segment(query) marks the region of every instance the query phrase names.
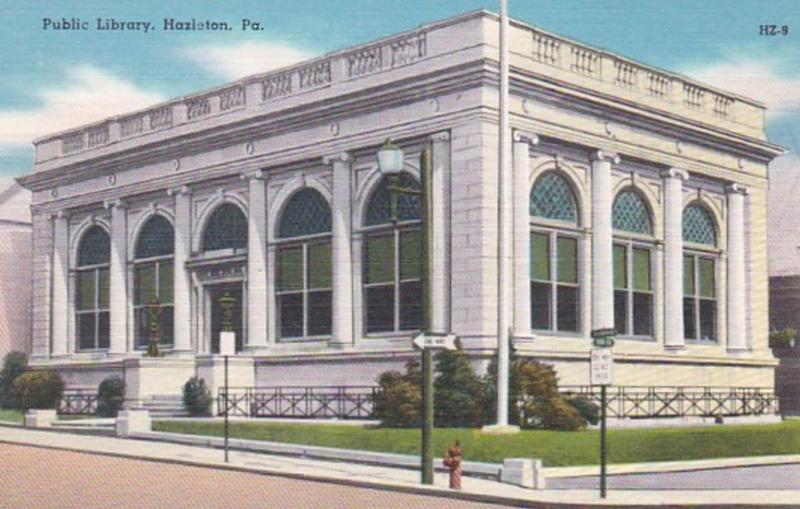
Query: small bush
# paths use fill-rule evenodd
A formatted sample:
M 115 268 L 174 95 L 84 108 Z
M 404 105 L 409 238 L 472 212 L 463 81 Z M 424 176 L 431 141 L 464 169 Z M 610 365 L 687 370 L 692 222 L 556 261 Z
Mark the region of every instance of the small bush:
M 16 379 L 25 372 L 28 362 L 28 358 L 27 354 L 17 351 L 7 352 L 4 358 L 2 370 L 0 370 L 0 407 L 9 408 L 14 407 L 13 394 L 13 385 Z
M 397 371 L 388 371 L 381 374 L 378 381 L 379 389 L 376 394 L 373 408 L 374 416 L 382 421 L 382 425 L 389 427 L 415 427 L 421 425 L 422 401 L 421 387 L 422 379 L 419 363 L 412 359 L 405 366 L 406 370 L 404 374 Z
M 125 382 L 119 377 L 113 376 L 105 379 L 101 382 L 98 388 L 98 392 L 97 415 L 103 417 L 116 417 L 118 413 L 122 408 L 125 400 L 126 386 Z
M 600 406 L 587 399 L 586 397 L 576 397 L 566 398 L 566 402 L 574 408 L 589 424 L 596 425 L 600 420 Z
M 790 348 L 794 346 L 796 337 L 796 330 L 789 328 L 788 329 L 771 331 L 769 335 L 769 346 L 772 348 Z
M 563 398 L 558 397 L 545 400 L 535 401 L 530 401 L 523 404 L 523 413 L 525 416 L 525 421 L 523 427 L 541 428 L 545 429 L 563 431 L 576 431 L 586 428 L 586 421 L 576 409 L 572 406 Z
M 39 371 L 29 371 L 19 376 L 15 381 L 13 386 L 14 402 L 16 408 L 27 411 L 29 409 L 56 409 L 62 397 L 64 388 L 64 383 L 59 374 L 51 370 L 41 370 Z
M 521 428 L 540 428 L 564 431 L 571 431 L 585 428 L 587 424 L 587 419 L 559 393 L 557 376 L 553 367 L 533 360 L 516 361 L 513 366 L 514 376 L 512 377 L 516 385 L 516 391 L 521 401 L 519 411 Z
M 183 388 L 183 406 L 191 416 L 210 416 L 213 401 L 212 396 L 203 379 L 198 377 L 191 377 L 186 383 Z
M 453 351 L 443 350 L 435 355 L 435 366 L 437 373 L 434 383 L 434 421 L 436 427 L 478 427 L 484 423 L 484 409 L 483 404 L 484 392 L 482 379 L 478 377 L 472 365 L 465 354 L 461 351 Z

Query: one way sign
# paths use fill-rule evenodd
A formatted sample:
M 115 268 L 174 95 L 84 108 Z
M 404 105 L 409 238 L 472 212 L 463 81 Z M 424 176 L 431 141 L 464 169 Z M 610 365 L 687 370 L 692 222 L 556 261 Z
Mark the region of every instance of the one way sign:
M 414 338 L 413 343 L 414 346 L 421 350 L 428 349 L 436 349 L 455 350 L 459 348 L 457 337 L 455 334 L 440 334 L 422 333 Z

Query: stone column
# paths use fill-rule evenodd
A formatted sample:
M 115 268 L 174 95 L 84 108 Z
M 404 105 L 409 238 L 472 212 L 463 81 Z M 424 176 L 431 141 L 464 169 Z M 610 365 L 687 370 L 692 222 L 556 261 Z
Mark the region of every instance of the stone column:
M 268 305 L 267 300 L 267 210 L 265 181 L 260 169 L 243 176 L 248 179 L 249 196 L 248 209 L 248 246 L 247 269 L 247 304 L 248 308 L 247 319 L 247 350 L 257 350 L 267 348 Z
M 347 152 L 322 158 L 324 165 L 333 165 L 332 234 L 332 286 L 333 290 L 331 346 L 348 346 L 354 343 L 353 317 L 352 230 L 352 178 L 351 157 Z
M 515 336 L 529 335 L 531 330 L 530 273 L 530 185 L 529 181 L 530 173 L 530 145 L 539 143 L 538 137 L 534 134 L 528 134 L 521 131 L 515 130 L 513 136 L 513 224 L 514 234 L 513 261 L 514 280 L 513 332 Z
M 728 351 L 732 353 L 746 351 L 747 347 L 746 314 L 746 277 L 744 219 L 744 206 L 745 196 L 748 192 L 747 188 L 735 183 L 727 187 L 728 216 L 727 225 L 727 324 L 728 342 Z
M 685 348 L 683 309 L 683 250 L 682 227 L 683 205 L 682 190 L 683 182 L 688 179 L 688 174 L 682 170 L 674 168 L 662 172 L 664 195 L 664 296 L 663 300 L 664 318 L 664 348 L 676 350 Z
M 618 155 L 597 150 L 592 156 L 592 271 L 592 329 L 614 328 L 613 250 L 611 164 L 619 164 L 620 159 Z
M 167 193 L 174 197 L 174 276 L 173 295 L 174 317 L 174 343 L 173 352 L 177 354 L 192 352 L 191 327 L 191 297 L 192 287 L 189 274 L 184 265 L 191 256 L 192 192 L 186 185 L 176 189 L 170 189 Z
M 430 282 L 432 286 L 431 319 L 431 331 L 436 332 L 451 332 L 450 309 L 450 212 L 451 173 L 450 154 L 451 147 L 449 130 L 430 135 L 431 149 L 431 165 L 432 179 L 431 200 L 432 206 L 429 216 L 432 239 L 432 270 Z
M 69 351 L 69 236 L 69 216 L 64 210 L 53 216 L 53 253 L 52 284 L 52 318 L 51 355 L 54 357 L 66 355 Z
M 128 349 L 128 303 L 127 280 L 127 203 L 119 199 L 105 202 L 106 208 L 111 208 L 110 259 L 110 271 L 109 275 L 110 285 L 110 354 L 125 354 Z

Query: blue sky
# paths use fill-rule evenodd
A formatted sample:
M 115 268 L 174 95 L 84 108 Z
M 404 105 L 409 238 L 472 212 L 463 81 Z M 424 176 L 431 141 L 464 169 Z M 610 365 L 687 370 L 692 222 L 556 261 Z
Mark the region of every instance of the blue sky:
M 363 42 L 477 8 L 497 9 L 497 1 L 463 0 L 294 0 L 290 2 L 234 0 L 218 1 L 44 1 L 3 0 L 6 27 L 0 34 L 0 67 L 5 78 L 0 83 L 0 176 L 27 174 L 32 165 L 32 138 L 123 112 L 333 50 Z M 794 153 L 779 164 L 800 163 L 800 35 L 800 0 L 690 1 L 508 0 L 511 16 L 556 33 L 654 65 L 687 74 L 717 86 L 763 100 L 769 105 L 768 136 Z M 112 17 L 129 21 L 150 20 L 159 28 L 151 33 L 126 33 L 42 30 L 43 19 L 79 18 L 94 25 L 97 18 Z M 237 26 L 232 32 L 165 32 L 160 29 L 164 17 L 225 20 Z M 789 36 L 764 37 L 757 34 L 761 23 L 789 26 Z M 249 32 L 237 30 L 243 17 L 263 23 L 264 30 Z

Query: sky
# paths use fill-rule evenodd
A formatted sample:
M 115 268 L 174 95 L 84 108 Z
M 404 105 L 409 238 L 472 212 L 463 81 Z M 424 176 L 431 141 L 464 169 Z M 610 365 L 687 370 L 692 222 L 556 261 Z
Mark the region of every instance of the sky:
M 479 8 L 498 11 L 497 0 L 294 0 L 156 1 L 0 0 L 5 27 L 0 33 L 0 178 L 30 173 L 33 161 L 33 138 L 145 107 L 151 104 L 371 40 Z M 770 140 L 791 150 L 774 163 L 779 167 L 800 169 L 800 0 L 629 0 L 508 0 L 510 16 L 540 28 L 720 87 L 767 103 L 767 134 Z M 235 29 L 228 32 L 163 32 L 163 18 L 228 21 Z M 157 28 L 149 32 L 95 31 L 96 18 L 152 22 Z M 92 30 L 53 30 L 53 26 L 63 20 L 88 22 Z M 759 36 L 761 23 L 788 27 L 788 35 Z M 243 18 L 260 23 L 261 30 L 239 30 Z M 45 30 L 45 18 L 54 21 Z

